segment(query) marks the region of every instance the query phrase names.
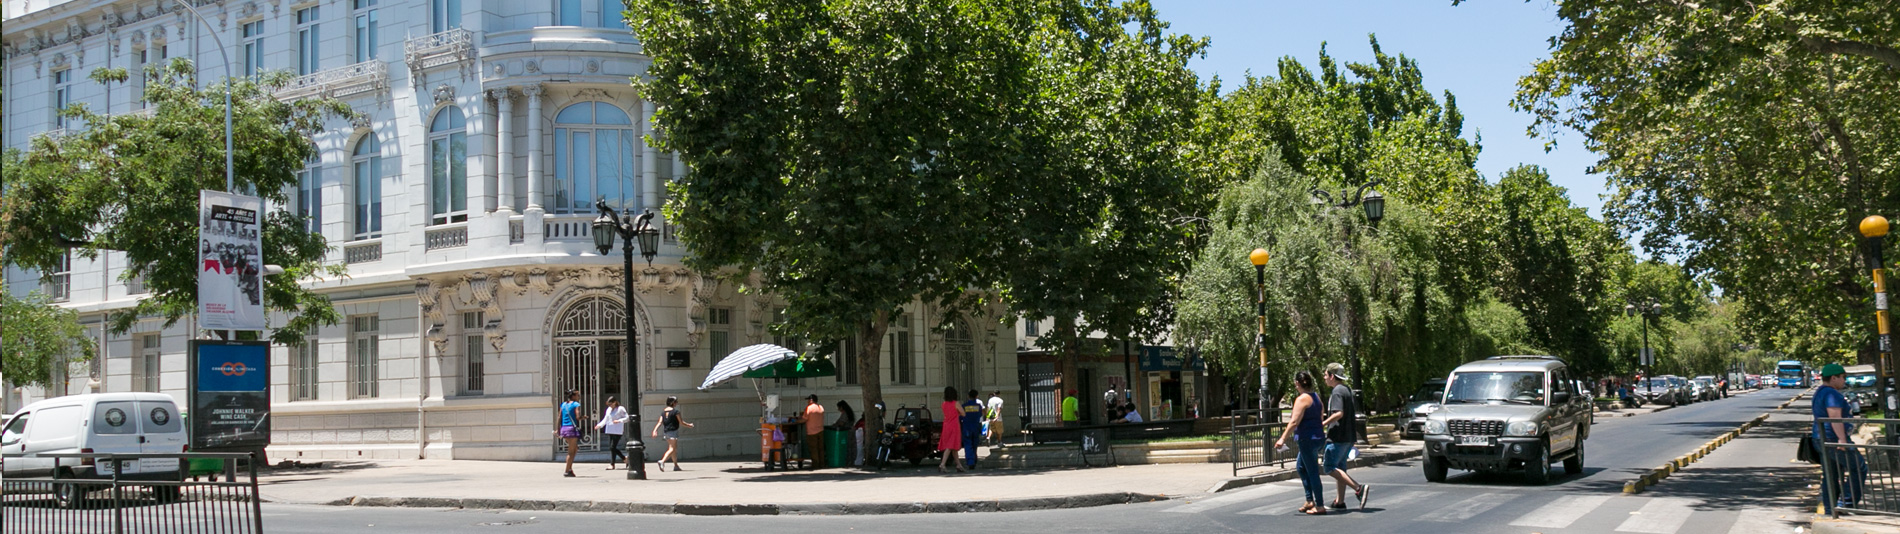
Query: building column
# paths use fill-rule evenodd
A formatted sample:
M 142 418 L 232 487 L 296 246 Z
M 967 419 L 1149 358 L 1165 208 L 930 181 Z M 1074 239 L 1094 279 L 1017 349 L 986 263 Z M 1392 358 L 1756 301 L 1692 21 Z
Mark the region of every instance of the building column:
M 542 212 L 543 176 L 542 163 L 544 156 L 543 147 L 542 104 L 543 88 L 539 83 L 522 88 L 528 99 L 528 154 L 527 173 L 528 174 L 526 212 Z
M 497 211 L 512 213 L 515 197 L 512 168 L 514 152 L 513 133 L 513 93 L 511 89 L 504 88 L 490 91 L 496 102 L 497 120 L 497 160 L 496 169 L 498 197 Z
M 643 207 L 657 209 L 659 204 L 659 184 L 657 158 L 658 154 L 657 148 L 650 143 L 642 141 L 644 148 L 642 158 Z M 656 107 L 651 100 L 643 101 L 643 118 L 641 125 L 648 137 L 657 139 L 659 135 L 655 127 L 654 118 Z

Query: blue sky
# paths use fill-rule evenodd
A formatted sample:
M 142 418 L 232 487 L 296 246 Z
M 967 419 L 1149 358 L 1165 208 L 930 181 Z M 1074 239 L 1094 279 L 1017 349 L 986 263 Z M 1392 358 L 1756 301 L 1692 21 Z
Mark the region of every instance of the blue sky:
M 1206 56 L 1190 65 L 1206 79 L 1218 74 L 1230 90 L 1249 70 L 1258 75 L 1274 75 L 1279 57 L 1292 56 L 1316 71 L 1319 45 L 1326 41 L 1329 54 L 1342 62 L 1369 62 L 1372 56 L 1367 34 L 1376 34 L 1383 50 L 1389 55 L 1403 54 L 1418 61 L 1427 88 L 1438 94 L 1451 90 L 1465 115 L 1464 136 L 1484 135 L 1478 168 L 1488 181 L 1520 163 L 1544 166 L 1558 186 L 1568 189 L 1572 201 L 1600 218 L 1605 177 L 1584 172 L 1598 157 L 1582 147 L 1580 135 L 1560 135 L 1557 149 L 1546 154 L 1543 139 L 1531 139 L 1524 134 L 1531 116 L 1510 109 L 1518 78 L 1529 71 L 1534 62 L 1549 55 L 1547 39 L 1563 29 L 1547 1 L 1479 0 L 1452 7 L 1450 0 L 1361 0 L 1271 1 L 1152 0 L 1163 19 L 1172 24 L 1171 31 L 1210 38 L 1211 45 Z

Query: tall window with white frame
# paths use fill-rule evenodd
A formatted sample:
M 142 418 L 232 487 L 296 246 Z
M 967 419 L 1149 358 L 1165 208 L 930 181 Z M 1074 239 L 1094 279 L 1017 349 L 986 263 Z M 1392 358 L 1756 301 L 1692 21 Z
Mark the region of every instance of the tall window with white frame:
M 59 113 L 71 104 L 73 76 L 73 70 L 71 68 L 53 71 L 53 82 L 52 105 L 53 121 L 55 129 L 67 127 L 66 118 Z
M 1024 321 L 1024 337 L 1039 337 L 1040 321 L 1032 319 Z
M 356 64 L 376 59 L 376 49 L 379 43 L 378 36 L 378 12 L 376 8 L 379 0 L 351 0 L 353 9 L 354 33 L 354 56 Z
M 431 33 L 440 33 L 462 27 L 462 0 L 431 0 Z
M 913 374 L 914 360 L 914 353 L 912 349 L 912 340 L 907 316 L 899 315 L 891 320 L 890 327 L 891 367 L 891 382 L 895 384 L 914 384 Z
M 731 308 L 709 308 L 707 312 L 708 334 L 708 343 L 710 354 L 709 363 L 715 367 L 721 360 L 732 352 L 730 339 L 731 321 Z M 736 384 L 736 382 L 727 382 L 727 387 Z
M 320 342 L 318 325 L 311 325 L 301 342 L 293 347 L 291 375 L 292 387 L 292 400 L 314 400 L 318 398 L 318 371 Z
M 838 353 L 835 359 L 836 373 L 835 377 L 841 385 L 859 385 L 859 371 L 857 367 L 858 357 L 858 344 L 856 338 L 852 337 L 841 341 L 837 346 Z
M 431 207 L 431 225 L 438 225 L 467 221 L 467 166 L 465 119 L 459 107 L 447 106 L 432 122 L 429 135 Z
M 363 136 L 354 150 L 352 159 L 353 219 L 353 240 L 364 240 L 380 237 L 382 229 L 382 163 L 380 143 L 376 134 L 370 133 Z
M 58 257 L 53 268 L 42 275 L 42 292 L 54 301 L 66 301 L 70 294 L 70 288 L 72 260 L 70 251 L 65 251 Z
M 350 398 L 373 398 L 378 396 L 380 376 L 378 339 L 379 339 L 379 320 L 377 315 L 363 315 L 350 318 L 349 340 Z
M 630 28 L 629 24 L 624 15 L 626 5 L 623 0 L 600 0 L 600 27 L 609 28 Z
M 305 221 L 305 232 L 322 234 L 322 168 L 320 156 L 314 155 L 306 161 L 306 167 L 297 172 L 296 210 L 296 214 Z
M 482 395 L 485 388 L 485 353 L 483 329 L 484 317 L 482 312 L 464 312 L 462 316 L 463 335 L 465 354 L 464 380 L 463 395 Z
M 638 184 L 639 170 L 635 163 L 637 138 L 632 121 L 626 112 L 611 103 L 590 101 L 569 105 L 558 113 L 555 120 L 555 200 L 553 210 L 562 213 L 593 213 L 595 200 L 605 200 L 610 207 L 623 212 L 636 212 L 641 206 Z
M 306 75 L 320 70 L 320 46 L 321 42 L 320 25 L 320 6 L 312 6 L 296 10 L 295 18 L 297 25 L 297 44 L 295 52 L 297 56 L 297 74 Z
M 132 387 L 134 391 L 145 392 L 159 392 L 161 387 L 162 366 L 161 334 L 154 333 L 136 335 L 135 346 L 135 357 L 132 363 Z
M 558 4 L 556 25 L 561 26 L 582 26 L 582 17 L 581 0 L 557 0 Z
M 146 70 L 150 56 L 150 51 L 146 48 L 138 48 L 131 53 L 132 66 L 128 73 L 131 79 L 134 95 L 134 105 L 141 110 L 147 107 L 147 103 L 144 97 L 147 77 Z
M 243 58 L 242 72 L 246 76 L 255 77 L 264 66 L 263 62 L 264 50 L 263 40 L 264 32 L 264 21 L 260 20 L 242 24 L 241 35 L 242 40 L 241 51 Z

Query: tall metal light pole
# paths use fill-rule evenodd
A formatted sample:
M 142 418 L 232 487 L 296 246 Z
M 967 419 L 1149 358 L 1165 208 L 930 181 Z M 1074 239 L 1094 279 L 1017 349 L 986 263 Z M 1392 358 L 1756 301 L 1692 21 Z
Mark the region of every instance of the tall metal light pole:
M 1264 271 L 1270 256 L 1266 250 L 1258 248 L 1250 252 L 1249 259 L 1256 271 L 1256 307 L 1258 326 L 1256 341 L 1259 363 L 1259 406 L 1262 422 L 1278 422 L 1279 416 L 1276 403 L 1271 402 L 1268 385 L 1268 358 L 1266 338 L 1266 312 L 1264 280 Z
M 1864 218 L 1859 225 L 1859 229 L 1866 241 L 1868 266 L 1874 281 L 1877 346 L 1885 407 L 1885 417 L 1890 420 L 1900 418 L 1900 400 L 1896 400 L 1893 354 L 1890 327 L 1889 304 L 1885 281 L 1885 270 L 1883 256 L 1883 241 L 1889 230 L 1889 222 L 1885 217 L 1874 215 Z M 1890 430 L 1885 437 L 1888 445 L 1900 444 L 1900 437 Z
M 626 368 L 630 379 L 630 404 L 629 425 L 632 437 L 627 446 L 627 461 L 630 467 L 626 476 L 628 480 L 646 480 L 644 446 L 641 434 L 641 390 L 639 386 L 639 366 L 637 362 L 637 326 L 633 310 L 634 294 L 632 280 L 634 274 L 632 261 L 637 241 L 641 255 L 647 260 L 649 266 L 658 252 L 658 231 L 650 223 L 655 214 L 649 209 L 636 216 L 629 214 L 622 216 L 606 205 L 603 199 L 595 204 L 601 215 L 593 222 L 592 232 L 596 247 L 603 256 L 612 250 L 614 237 L 620 237 L 623 242 L 623 286 L 626 333 L 625 350 L 628 356 Z
M 1316 188 L 1311 191 L 1313 198 L 1332 208 L 1349 209 L 1355 206 L 1363 207 L 1368 222 L 1375 228 L 1384 217 L 1384 199 L 1382 194 L 1373 188 L 1381 184 L 1383 180 L 1372 180 L 1348 195 L 1344 189 L 1340 191 L 1341 199 L 1337 204 L 1333 203 L 1331 195 L 1326 191 Z M 1360 326 L 1355 317 L 1349 317 L 1350 330 L 1347 334 L 1351 372 L 1359 387 L 1354 388 L 1355 395 L 1362 395 L 1364 386 L 1368 381 L 1362 371 L 1358 343 L 1358 330 Z M 1352 242 L 1349 236 L 1345 244 L 1347 255 L 1351 255 Z M 1352 314 L 1352 305 L 1347 305 L 1348 314 Z
M 225 160 L 226 179 L 225 192 L 234 194 L 233 134 L 231 93 L 234 88 L 231 56 L 215 29 L 193 6 L 183 0 L 174 0 L 177 4 L 183 7 L 203 24 L 218 46 L 223 57 L 227 87 L 224 94 Z
M 1647 336 L 1647 324 L 1650 317 L 1660 313 L 1660 305 L 1652 300 L 1641 306 L 1627 303 L 1624 309 L 1627 316 L 1634 316 L 1641 315 L 1643 347 L 1639 361 L 1644 367 L 1645 388 L 1647 393 L 1653 393 L 1653 368 L 1654 356 L 1651 352 Z

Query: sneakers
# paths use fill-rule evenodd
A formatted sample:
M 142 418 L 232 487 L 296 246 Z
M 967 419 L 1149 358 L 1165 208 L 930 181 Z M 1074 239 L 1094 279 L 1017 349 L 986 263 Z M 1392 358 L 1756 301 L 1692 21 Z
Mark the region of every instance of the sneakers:
M 1359 503 L 1359 509 L 1363 511 L 1369 501 L 1370 486 L 1365 484 L 1361 484 L 1357 495 Z

